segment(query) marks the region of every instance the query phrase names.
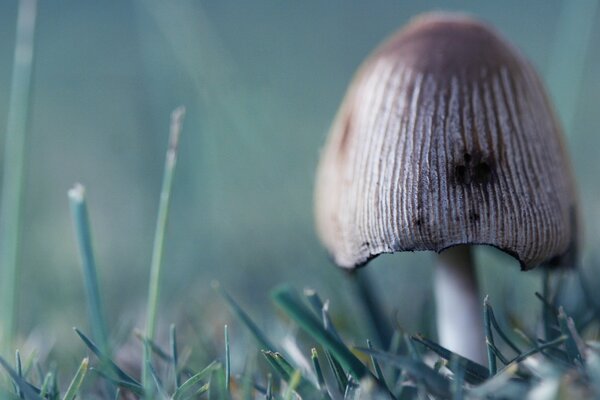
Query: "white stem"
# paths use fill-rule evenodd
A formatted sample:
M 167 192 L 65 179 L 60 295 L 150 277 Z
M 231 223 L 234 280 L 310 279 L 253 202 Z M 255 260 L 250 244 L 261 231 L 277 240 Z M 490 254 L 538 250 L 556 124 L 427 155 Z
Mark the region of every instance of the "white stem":
M 476 274 L 471 255 L 470 247 L 466 245 L 459 245 L 443 251 L 437 256 L 437 264 L 434 274 L 434 289 L 436 300 L 438 337 L 441 345 L 456 353 L 486 366 L 487 361 L 483 320 L 482 300 L 480 299 Z

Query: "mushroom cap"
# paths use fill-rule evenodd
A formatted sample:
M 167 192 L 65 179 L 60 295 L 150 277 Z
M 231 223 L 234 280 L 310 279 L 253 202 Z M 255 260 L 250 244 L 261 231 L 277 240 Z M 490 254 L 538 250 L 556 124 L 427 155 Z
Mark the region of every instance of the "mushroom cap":
M 574 183 L 559 124 L 537 73 L 521 54 L 488 26 L 465 15 L 435 13 L 418 17 L 380 46 L 363 64 L 350 86 L 331 129 L 318 168 L 315 194 L 317 231 L 338 266 L 352 268 L 363 265 L 378 254 L 405 251 L 430 250 L 438 252 L 459 244 L 482 244 L 494 246 L 517 258 L 524 270 L 540 264 L 555 265 L 573 265 L 576 252 L 576 197 Z

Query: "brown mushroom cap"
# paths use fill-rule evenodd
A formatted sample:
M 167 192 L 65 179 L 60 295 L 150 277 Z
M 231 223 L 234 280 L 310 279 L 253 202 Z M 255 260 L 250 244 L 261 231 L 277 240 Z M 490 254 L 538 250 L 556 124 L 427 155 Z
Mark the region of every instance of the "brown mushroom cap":
M 315 193 L 317 226 L 320 237 L 339 266 L 353 268 L 382 253 L 422 250 L 440 251 L 459 244 L 484 244 L 496 247 L 514 256 L 525 270 L 543 263 L 563 265 L 572 263 L 575 251 L 576 199 L 573 180 L 559 125 L 538 75 L 522 55 L 488 26 L 463 15 L 436 13 L 418 18 L 382 45 L 365 62 L 353 80 L 335 120 L 321 158 Z

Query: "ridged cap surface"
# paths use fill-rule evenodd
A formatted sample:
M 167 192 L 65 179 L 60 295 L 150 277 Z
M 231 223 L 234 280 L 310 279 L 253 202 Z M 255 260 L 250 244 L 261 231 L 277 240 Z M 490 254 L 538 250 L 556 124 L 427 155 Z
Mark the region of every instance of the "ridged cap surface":
M 439 251 L 458 244 L 487 244 L 501 249 L 517 258 L 524 270 L 543 263 L 551 265 L 568 265 L 573 263 L 576 250 L 576 197 L 570 168 L 560 128 L 541 82 L 531 65 L 510 45 L 488 26 L 466 16 L 440 13 L 419 17 L 377 49 L 365 62 L 353 80 L 335 120 L 322 153 L 318 170 L 315 196 L 317 229 L 322 240 L 338 265 L 353 268 L 382 253 L 423 250 Z

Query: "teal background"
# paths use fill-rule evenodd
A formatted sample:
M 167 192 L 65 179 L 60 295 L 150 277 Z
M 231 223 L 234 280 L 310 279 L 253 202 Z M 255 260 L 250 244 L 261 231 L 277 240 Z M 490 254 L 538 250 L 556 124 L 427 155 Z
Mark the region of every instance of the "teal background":
M 192 319 L 226 320 L 223 303 L 210 288 L 211 280 L 220 280 L 260 320 L 269 301 L 268 290 L 280 282 L 290 282 L 297 287 L 312 286 L 334 302 L 333 311 L 357 325 L 354 296 L 343 274 L 331 265 L 313 230 L 312 189 L 319 150 L 353 73 L 372 48 L 420 12 L 443 9 L 468 12 L 490 22 L 529 57 L 543 77 L 565 125 L 568 145 L 580 189 L 583 221 L 583 265 L 592 277 L 599 252 L 600 193 L 598 152 L 600 125 L 600 12 L 596 1 L 339 1 L 129 1 L 57 0 L 39 2 L 23 213 L 24 222 L 20 254 L 21 276 L 19 326 L 22 340 L 41 340 L 61 350 L 73 342 L 72 326 L 87 326 L 79 260 L 65 193 L 76 181 L 86 185 L 97 261 L 106 311 L 113 330 L 122 325 L 141 327 L 170 112 L 183 103 L 187 108 L 174 187 L 166 248 L 160 324 Z M 408 331 L 418 330 L 431 318 L 430 282 L 432 253 L 413 253 L 381 256 L 367 268 L 389 313 Z M 489 248 L 478 252 L 483 292 L 525 325 L 533 323 L 524 317 L 540 308 L 532 293 L 539 288 L 539 272 L 520 273 L 516 261 Z M 0 127 L 6 126 L 17 1 L 0 1 Z

